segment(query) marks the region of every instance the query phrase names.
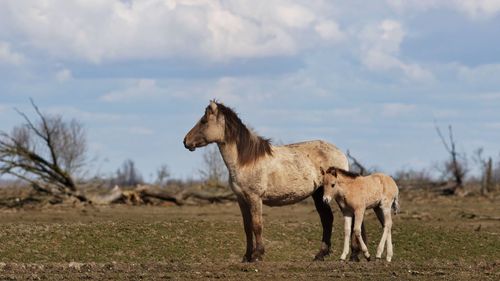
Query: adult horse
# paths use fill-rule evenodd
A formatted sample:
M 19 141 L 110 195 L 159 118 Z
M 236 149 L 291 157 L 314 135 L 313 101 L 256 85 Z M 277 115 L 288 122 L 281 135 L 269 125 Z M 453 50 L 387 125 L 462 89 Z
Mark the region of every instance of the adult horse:
M 314 259 L 321 260 L 330 253 L 333 218 L 331 207 L 322 200 L 323 195 L 322 178 L 320 167 L 328 167 L 332 166 L 347 170 L 349 165 L 346 156 L 335 146 L 326 142 L 317 140 L 280 146 L 271 145 L 270 140 L 260 137 L 247 128 L 233 110 L 216 101 L 211 101 L 202 117 L 188 133 L 184 139 L 184 146 L 191 151 L 212 143 L 216 143 L 229 172 L 231 188 L 236 195 L 242 215 L 246 237 L 246 252 L 242 261 L 250 262 L 261 260 L 264 253 L 264 246 L 262 236 L 263 227 L 262 214 L 262 205 L 279 206 L 296 203 L 312 195 L 321 220 L 323 231 L 321 247 Z M 353 246 L 353 253 L 357 254 L 359 247 Z M 255 245 L 252 239 L 255 235 Z

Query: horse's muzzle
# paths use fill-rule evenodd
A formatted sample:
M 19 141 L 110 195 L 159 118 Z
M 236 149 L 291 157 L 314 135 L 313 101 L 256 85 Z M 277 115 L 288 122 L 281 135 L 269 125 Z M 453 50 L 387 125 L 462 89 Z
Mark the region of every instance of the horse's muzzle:
M 185 137 L 183 141 L 184 147 L 190 151 L 195 151 L 196 147 L 193 145 L 189 145 L 186 143 L 186 139 Z

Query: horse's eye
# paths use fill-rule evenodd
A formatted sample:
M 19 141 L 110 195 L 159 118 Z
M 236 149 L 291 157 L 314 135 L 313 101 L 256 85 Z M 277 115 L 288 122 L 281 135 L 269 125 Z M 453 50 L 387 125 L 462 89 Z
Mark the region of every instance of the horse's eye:
M 336 184 L 331 184 L 331 187 L 334 187 L 335 185 Z

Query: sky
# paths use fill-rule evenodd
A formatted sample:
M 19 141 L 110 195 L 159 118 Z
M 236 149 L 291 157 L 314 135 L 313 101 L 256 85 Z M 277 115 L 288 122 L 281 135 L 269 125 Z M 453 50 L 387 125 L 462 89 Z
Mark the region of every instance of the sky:
M 433 170 L 433 165 L 447 158 L 447 154 L 435 130 L 436 123 L 444 130 L 452 124 L 459 151 L 470 155 L 481 146 L 487 155 L 498 157 L 500 150 L 500 0 L 400 0 L 352 1 L 310 0 L 305 1 L 209 0 L 42 0 L 1 0 L 0 5 L 0 130 L 7 131 L 23 121 L 14 108 L 34 116 L 28 100 L 33 99 L 43 112 L 80 120 L 86 128 L 89 146 L 89 171 L 96 174 L 111 174 L 127 159 L 133 159 L 147 180 L 152 178 L 157 168 L 166 163 L 173 177 L 185 179 L 198 177 L 204 149 L 188 152 L 182 145 L 182 139 L 201 116 L 210 99 L 214 98 L 237 111 L 244 123 L 279 144 L 315 139 L 323 139 L 352 154 L 367 166 L 372 166 L 389 173 L 408 168 Z

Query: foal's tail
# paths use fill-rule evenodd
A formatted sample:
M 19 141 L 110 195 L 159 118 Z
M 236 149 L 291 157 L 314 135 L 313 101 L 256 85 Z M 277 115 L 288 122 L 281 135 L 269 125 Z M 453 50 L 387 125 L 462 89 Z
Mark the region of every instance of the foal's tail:
M 396 195 L 392 204 L 392 209 L 395 215 L 396 214 L 400 212 L 399 196 L 399 193 L 400 192 L 396 193 Z

